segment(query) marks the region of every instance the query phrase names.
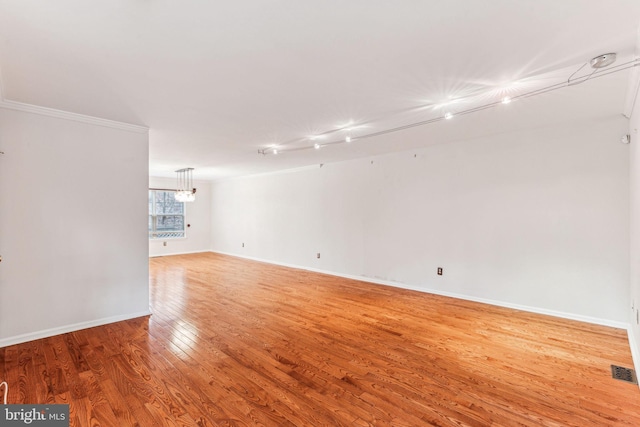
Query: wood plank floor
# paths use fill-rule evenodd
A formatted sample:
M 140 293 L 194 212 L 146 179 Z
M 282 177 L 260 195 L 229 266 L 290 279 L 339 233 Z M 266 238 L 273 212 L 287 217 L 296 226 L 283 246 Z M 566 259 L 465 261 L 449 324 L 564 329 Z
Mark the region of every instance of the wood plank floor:
M 10 384 L 8 403 L 70 403 L 72 426 L 423 426 L 640 426 L 640 391 L 637 386 L 611 379 L 610 364 L 633 367 L 625 331 L 318 274 L 212 254 L 197 254 L 150 259 L 152 316 L 89 329 L 0 349 L 0 377 Z

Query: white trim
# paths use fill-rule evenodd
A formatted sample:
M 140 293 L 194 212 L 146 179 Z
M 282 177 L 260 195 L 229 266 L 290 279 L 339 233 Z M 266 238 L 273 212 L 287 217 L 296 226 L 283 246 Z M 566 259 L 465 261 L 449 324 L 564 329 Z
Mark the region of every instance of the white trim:
M 632 325 L 628 325 L 627 331 L 628 339 L 631 351 L 634 368 L 637 374 L 640 372 L 640 352 L 638 348 L 636 339 L 632 329 Z M 640 388 L 640 383 L 638 385 Z
M 143 126 L 137 125 L 110 120 L 81 114 L 28 104 L 4 99 L 0 98 L 0 107 L 3 108 L 25 112 L 47 116 L 74 121 L 95 125 L 144 134 L 148 134 L 150 128 Z
M 19 344 L 35 340 L 94 327 L 117 322 L 136 318 L 151 315 L 151 311 L 147 309 L 147 311 L 115 316 L 84 322 L 53 328 L 31 333 L 24 334 L 6 338 L 0 339 L 0 348 L 12 345 Z
M 0 104 L 4 99 L 4 95 L 3 97 L 4 92 L 4 88 L 2 75 L 1 68 L 0 71 Z
M 629 73 L 628 81 L 628 85 L 625 98 L 623 110 L 623 115 L 629 120 L 633 114 L 640 91 L 640 67 L 633 67 Z
M 185 232 L 184 231 L 185 235 L 184 237 L 149 237 L 149 242 L 153 242 L 164 241 L 164 240 L 169 241 L 179 241 L 188 240 L 188 238 L 186 235 L 186 230 Z M 166 215 L 170 215 L 172 214 L 168 214 Z
M 360 276 L 345 274 L 302 266 L 278 262 L 252 257 L 219 251 L 211 250 L 212 252 L 280 266 L 305 270 L 344 278 L 389 286 L 426 293 L 486 304 L 556 317 L 627 330 L 629 326 L 628 323 L 557 311 L 499 301 L 460 294 L 445 292 L 439 290 L 409 285 L 397 282 L 372 278 L 365 276 Z
M 161 257 L 165 256 L 184 255 L 189 254 L 204 253 L 213 252 L 209 250 L 204 250 L 189 251 L 181 252 L 166 253 L 158 254 L 149 254 L 149 258 Z
M 232 181 L 241 180 L 249 178 L 253 178 L 296 173 L 305 171 L 318 169 L 322 168 L 325 164 L 313 164 L 310 165 L 286 169 L 277 170 L 265 172 L 260 172 L 252 174 L 235 176 L 214 178 L 212 181 L 218 182 Z M 206 183 L 212 182 L 210 180 Z

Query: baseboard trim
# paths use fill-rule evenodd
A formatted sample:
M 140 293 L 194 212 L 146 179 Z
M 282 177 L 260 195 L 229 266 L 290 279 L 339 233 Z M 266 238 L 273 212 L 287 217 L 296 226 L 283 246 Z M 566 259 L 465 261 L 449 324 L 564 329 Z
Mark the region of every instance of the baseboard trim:
M 155 254 L 149 254 L 149 258 L 161 257 L 168 256 L 183 255 L 190 254 L 205 253 L 212 252 L 209 250 L 197 250 L 195 251 L 175 252 L 171 253 Z
M 84 322 L 53 328 L 31 333 L 24 334 L 6 338 L 0 339 L 0 348 L 12 345 L 19 344 L 35 340 L 80 330 L 117 322 L 136 318 L 150 315 L 152 314 L 150 310 L 145 311 L 115 316 Z
M 402 283 L 363 276 L 352 275 L 291 264 L 277 262 L 269 260 L 237 254 L 212 250 L 210 252 L 276 265 L 303 270 L 370 283 L 383 285 L 422 292 L 469 301 L 487 304 L 495 306 L 514 309 L 539 314 L 604 326 L 627 330 L 630 327 L 628 323 L 564 312 L 528 306 L 501 301 L 482 298 L 468 295 L 445 292 L 440 290 L 409 285 Z
M 638 345 L 635 335 L 632 329 L 632 325 L 629 323 L 627 330 L 628 339 L 631 351 L 634 368 L 636 373 L 640 372 L 640 353 L 637 345 Z M 640 383 L 638 386 L 640 387 Z

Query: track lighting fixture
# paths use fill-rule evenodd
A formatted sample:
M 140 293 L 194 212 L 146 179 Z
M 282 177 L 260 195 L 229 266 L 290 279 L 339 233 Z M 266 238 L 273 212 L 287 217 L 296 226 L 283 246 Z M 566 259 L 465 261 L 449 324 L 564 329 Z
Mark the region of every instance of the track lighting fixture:
M 501 104 L 509 104 L 515 101 L 546 93 L 570 86 L 581 84 L 589 80 L 635 67 L 640 66 L 640 58 L 635 58 L 619 65 L 611 66 L 617 59 L 616 53 L 607 53 L 592 58 L 571 74 L 567 80 L 562 82 L 524 93 L 510 95 L 491 102 L 466 109 L 459 109 L 454 112 L 446 112 L 444 115 L 391 128 L 383 129 L 368 133 L 357 133 L 354 137 L 352 129 L 364 128 L 375 123 L 373 121 L 356 123 L 352 121 L 345 125 L 305 138 L 279 143 L 280 150 L 270 149 L 257 150 L 259 154 L 273 154 L 311 149 L 309 145 L 288 148 L 284 146 L 309 140 L 314 141 L 320 138 L 326 138 L 339 131 L 346 131 L 350 132 L 344 138 L 323 142 L 322 147 L 336 144 L 349 143 L 355 139 L 360 140 L 434 123 L 443 120 L 449 120 L 456 116 L 469 114 L 491 108 Z M 435 105 L 425 105 L 419 108 L 433 107 L 429 110 L 436 110 L 452 103 L 466 101 L 468 98 L 458 98 L 453 101 L 449 101 Z M 593 69 L 590 73 L 576 76 L 580 71 L 589 65 Z M 322 146 L 316 142 L 312 147 L 317 150 Z M 393 116 L 379 118 L 379 120 L 389 119 Z

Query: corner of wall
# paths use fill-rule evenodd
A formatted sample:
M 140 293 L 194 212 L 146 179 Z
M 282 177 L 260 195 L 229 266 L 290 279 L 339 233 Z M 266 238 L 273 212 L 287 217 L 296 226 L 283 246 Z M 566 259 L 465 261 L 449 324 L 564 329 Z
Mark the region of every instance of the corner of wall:
M 629 151 L 630 181 L 630 239 L 629 298 L 629 305 L 631 309 L 629 315 L 628 338 L 635 369 L 638 373 L 640 366 L 640 325 L 638 325 L 640 296 L 640 182 L 640 132 L 640 109 L 639 105 L 640 91 L 640 67 L 634 67 L 630 74 L 624 112 L 625 117 L 629 118 L 630 152 Z M 636 54 L 640 57 L 640 30 Z
M 0 67 L 0 105 L 1 107 L 4 100 L 4 95 L 3 97 L 4 92 L 4 88 L 2 76 L 2 71 Z
M 33 190 L 32 197 L 19 199 L 3 205 L 1 228 L 3 250 L 13 254 L 3 269 L 3 279 L 12 286 L 3 286 L 0 313 L 0 347 L 7 345 L 148 314 L 149 301 L 148 268 L 148 241 L 143 230 L 147 208 L 145 198 L 148 175 L 148 134 L 146 130 L 104 125 L 109 122 L 85 121 L 78 115 L 62 113 L 58 115 L 40 114 L 37 106 L 27 111 L 15 107 L 15 103 L 4 100 L 0 104 L 0 136 L 7 159 L 0 168 L 0 193 L 9 194 L 11 190 L 8 186 L 15 178 Z M 47 203 L 45 196 L 71 182 L 73 190 L 59 196 L 57 201 L 74 208 L 56 219 L 56 227 L 51 227 L 49 217 L 41 214 Z M 106 233 L 94 226 L 100 220 L 118 229 L 118 233 Z M 65 298 L 52 302 L 51 294 L 41 289 L 54 289 Z M 127 210 L 114 209 L 110 201 L 116 199 L 128 206 Z M 76 200 L 72 194 L 83 194 L 82 200 Z M 27 235 L 19 230 L 30 229 Z M 65 254 L 55 258 L 50 254 Z M 89 191 L 99 187 L 101 192 Z M 83 180 L 72 179 L 83 175 Z

